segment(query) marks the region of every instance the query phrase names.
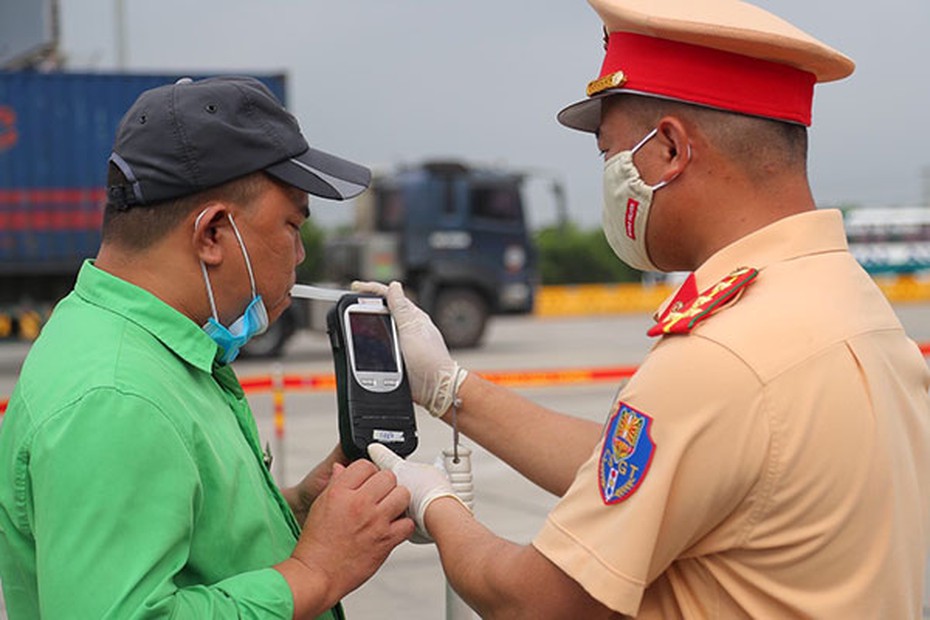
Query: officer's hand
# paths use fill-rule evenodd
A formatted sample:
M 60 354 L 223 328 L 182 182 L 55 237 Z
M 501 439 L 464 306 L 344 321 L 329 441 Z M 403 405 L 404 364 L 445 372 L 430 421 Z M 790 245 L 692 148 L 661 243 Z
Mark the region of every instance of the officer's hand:
M 408 513 L 416 522 L 416 538 L 413 542 L 428 542 L 432 540 L 427 531 L 424 522 L 426 511 L 431 502 L 442 497 L 451 497 L 464 504 L 455 494 L 445 470 L 433 465 L 412 462 L 404 460 L 382 444 L 373 443 L 368 446 L 368 452 L 373 462 L 383 470 L 393 472 L 397 479 L 398 484 L 408 489 L 410 493 Z
M 435 417 L 440 417 L 448 411 L 452 404 L 459 386 L 465 378 L 467 371 L 459 366 L 451 357 L 439 331 L 427 314 L 409 300 L 404 294 L 400 283 L 394 281 L 388 286 L 375 282 L 352 282 L 352 291 L 375 294 L 386 298 L 397 327 L 405 365 L 414 401 L 424 407 Z
M 359 460 L 346 467 L 336 464 L 329 484 L 313 504 L 292 557 L 311 570 L 325 574 L 326 592 L 337 600 L 357 587 L 370 577 L 385 560 L 393 548 L 413 534 L 414 523 L 404 515 L 409 501 L 409 491 L 397 485 L 396 477 L 389 471 L 379 471 L 371 462 Z

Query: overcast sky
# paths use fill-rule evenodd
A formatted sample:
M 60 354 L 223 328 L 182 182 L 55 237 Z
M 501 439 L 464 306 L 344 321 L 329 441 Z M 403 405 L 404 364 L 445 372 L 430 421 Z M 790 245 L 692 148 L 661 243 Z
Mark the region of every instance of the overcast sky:
M 285 72 L 288 77 L 288 103 L 313 145 L 370 165 L 409 163 L 432 157 L 454 157 L 540 171 L 558 177 L 567 187 L 570 216 L 585 227 L 599 223 L 602 166 L 592 137 L 562 128 L 553 117 L 560 108 L 582 97 L 587 82 L 597 76 L 603 53 L 599 18 L 583 0 L 469 0 L 463 3 L 438 0 L 123 0 L 127 41 L 127 71 L 213 72 Z M 930 60 L 930 2 L 926 0 L 886 0 L 866 3 L 843 0 L 760 0 L 756 2 L 852 57 L 859 66 L 850 79 L 816 87 L 809 170 L 818 204 L 915 205 L 925 200 L 923 173 L 930 165 L 930 85 L 925 64 Z M 119 0 L 61 0 L 61 46 L 72 70 L 112 70 L 117 66 L 115 8 Z M 347 210 L 335 203 L 317 203 L 313 215 L 327 226 L 346 220 Z M 552 220 L 552 203 L 540 200 L 536 223 Z

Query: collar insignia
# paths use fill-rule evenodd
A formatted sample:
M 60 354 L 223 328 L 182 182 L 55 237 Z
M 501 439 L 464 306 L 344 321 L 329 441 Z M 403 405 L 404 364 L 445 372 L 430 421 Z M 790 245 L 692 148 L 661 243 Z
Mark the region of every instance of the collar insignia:
M 660 336 L 670 334 L 687 334 L 701 321 L 707 318 L 728 304 L 736 301 L 748 285 L 752 283 L 759 272 L 753 268 L 744 267 L 736 270 L 710 288 L 697 295 L 693 274 L 689 276 L 663 314 L 657 319 L 657 323 L 646 333 L 650 336 Z

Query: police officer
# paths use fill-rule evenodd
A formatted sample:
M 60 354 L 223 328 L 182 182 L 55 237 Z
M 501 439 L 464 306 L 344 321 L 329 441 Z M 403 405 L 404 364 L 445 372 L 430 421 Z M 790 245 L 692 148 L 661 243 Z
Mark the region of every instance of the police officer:
M 692 272 L 676 293 L 659 308 L 649 335 L 658 342 L 620 393 L 602 426 L 555 413 L 468 372 L 451 359 L 430 320 L 404 297 L 399 285 L 360 284 L 357 288 L 385 292 L 395 313 L 416 400 L 448 422 L 454 413 L 462 431 L 536 483 L 561 497 L 530 546 L 499 539 L 474 520 L 436 469 L 402 461 L 378 445 L 369 448 L 375 460 L 411 489 L 410 514 L 437 543 L 447 577 L 464 599 L 485 617 L 580 618 L 919 618 L 930 521 L 930 372 L 880 291 L 848 252 L 840 212 L 816 209 L 806 175 L 807 136 L 814 83 L 842 79 L 854 70 L 851 60 L 766 11 L 736 0 L 591 0 L 608 34 L 601 74 L 588 85 L 587 98 L 558 114 L 563 125 L 595 134 L 605 160 L 603 224 L 616 255 L 636 269 Z

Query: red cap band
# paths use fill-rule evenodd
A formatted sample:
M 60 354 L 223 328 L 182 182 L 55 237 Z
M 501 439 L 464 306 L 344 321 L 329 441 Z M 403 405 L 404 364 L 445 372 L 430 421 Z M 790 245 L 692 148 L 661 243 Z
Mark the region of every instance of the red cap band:
M 741 113 L 810 125 L 815 74 L 783 64 L 701 46 L 626 32 L 612 32 L 609 37 L 606 54 L 600 75 L 601 79 L 621 70 L 626 78 L 621 89 L 639 92 Z

